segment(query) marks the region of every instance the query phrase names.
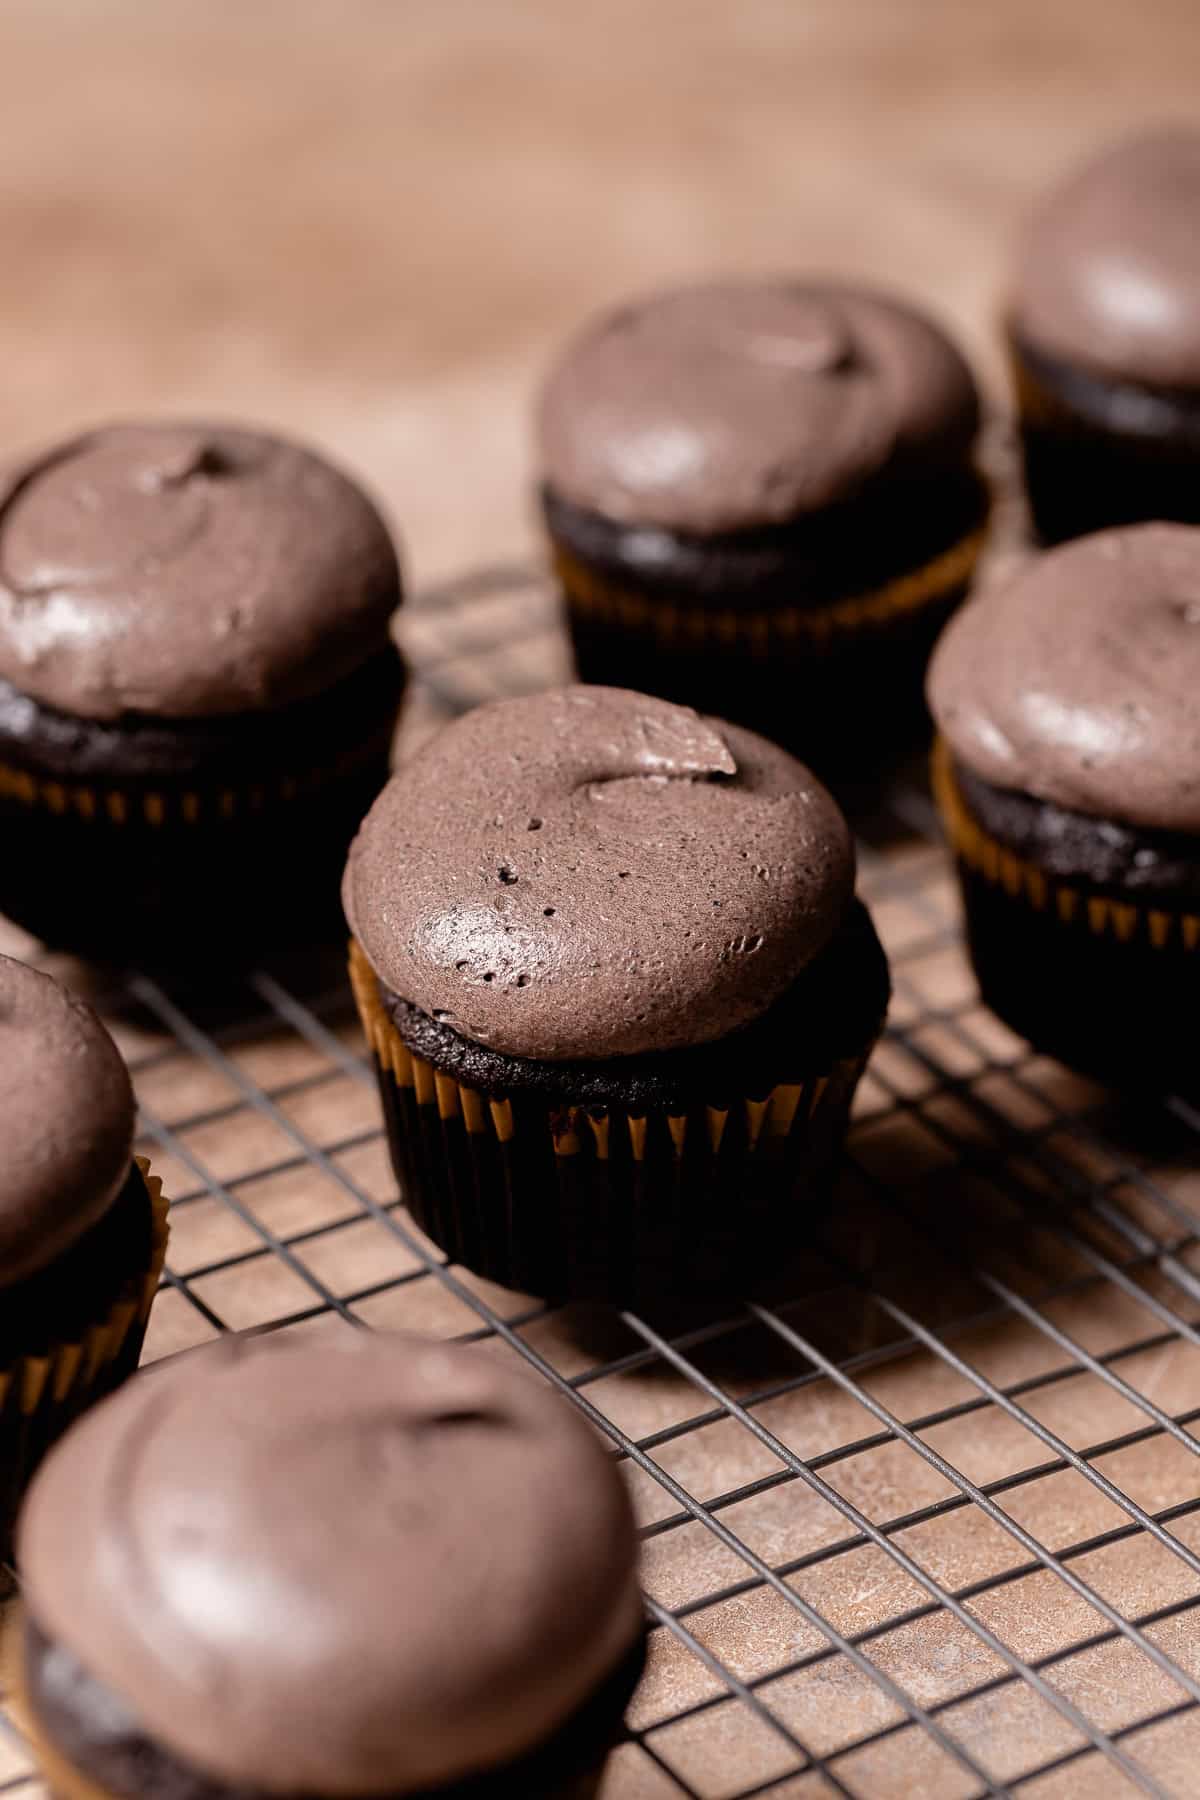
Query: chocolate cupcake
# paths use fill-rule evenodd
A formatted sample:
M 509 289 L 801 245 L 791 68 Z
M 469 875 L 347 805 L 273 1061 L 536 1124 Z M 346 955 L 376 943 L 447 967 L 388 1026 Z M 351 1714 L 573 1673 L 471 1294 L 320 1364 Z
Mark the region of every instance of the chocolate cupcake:
M 82 1410 L 114 1389 L 136 1367 L 167 1244 L 166 1209 L 158 1181 L 132 1153 L 136 1109 L 128 1075 L 114 1044 L 95 1015 L 51 978 L 6 957 L 0 957 L 0 1558 L 10 1559 L 12 1526 L 23 1490 L 46 1449 Z
M 931 664 L 930 702 L 943 736 L 935 754 L 938 795 L 962 881 L 970 948 L 984 998 L 1017 1032 L 1066 1061 L 1120 1083 L 1196 1087 L 1195 1017 L 1200 998 L 1200 530 L 1173 524 L 1150 524 L 1097 534 L 1045 554 L 1007 588 L 972 601 L 949 628 Z
M 823 772 L 871 770 L 927 726 L 921 688 L 927 656 L 940 627 L 965 591 L 984 535 L 989 494 L 972 461 L 979 406 L 971 374 L 957 351 L 927 318 L 885 294 L 822 283 L 780 280 L 716 284 L 651 296 L 600 316 L 566 349 L 543 390 L 538 417 L 542 502 L 582 680 L 642 689 L 751 726 L 785 744 Z
M 395 552 L 379 515 L 355 485 L 313 453 L 261 434 L 220 425 L 121 425 L 93 431 L 10 467 L 0 486 L 0 882 L 0 909 L 47 941 L 102 956 L 205 957 L 311 936 L 336 917 L 336 879 L 355 824 L 384 779 L 403 674 L 387 628 L 401 594 Z
M 1158 519 L 1200 522 L 1200 131 L 1180 128 L 1138 137 L 1109 149 L 1049 195 L 1033 219 L 1022 243 L 1008 323 L 1029 494 L 1035 524 L 1043 540 L 1053 542 L 1108 526 Z
M 272 1339 L 229 1340 L 179 1359 L 90 1416 L 44 1465 L 19 1527 L 24 1609 L 18 1690 L 45 1774 L 58 1794 L 104 1800 L 384 1800 L 506 1800 L 513 1795 L 590 1800 L 642 1667 L 645 1640 L 631 1509 L 615 1464 L 571 1405 L 481 1350 L 353 1333 L 321 1346 Z
M 483 706 L 445 729 L 398 772 L 373 807 L 352 849 L 342 894 L 353 933 L 352 974 L 365 1030 L 377 1064 L 394 1166 L 413 1218 L 456 1261 L 511 1288 L 552 1298 L 638 1299 L 734 1292 L 780 1262 L 827 1191 L 855 1087 L 885 1017 L 889 988 L 886 962 L 865 909 L 855 900 L 852 840 L 832 798 L 790 754 L 751 733 L 624 690 L 578 687 Z

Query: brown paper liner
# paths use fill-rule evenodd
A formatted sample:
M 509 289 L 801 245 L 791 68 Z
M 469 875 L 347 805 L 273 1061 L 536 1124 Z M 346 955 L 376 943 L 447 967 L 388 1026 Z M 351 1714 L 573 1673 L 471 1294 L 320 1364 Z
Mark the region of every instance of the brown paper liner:
M 137 1366 L 151 1309 L 164 1264 L 169 1233 L 168 1207 L 159 1178 L 151 1174 L 147 1160 L 139 1157 L 134 1160 L 147 1193 L 151 1217 L 149 1258 L 144 1268 L 132 1271 L 115 1297 L 84 1332 L 56 1344 L 42 1353 L 20 1357 L 0 1371 L 0 1467 L 3 1471 L 3 1499 L 0 1503 L 0 1541 L 5 1559 L 10 1555 L 12 1528 L 19 1502 L 42 1456 L 84 1410 L 116 1389 Z
M 44 1735 L 27 1729 L 29 1710 L 21 1689 L 14 1684 L 10 1689 L 13 1710 L 20 1727 L 30 1741 L 34 1756 L 51 1800 L 121 1800 L 118 1796 L 89 1779 L 53 1747 Z M 597 1800 L 604 1774 L 602 1769 L 593 1774 L 583 1775 L 561 1790 L 554 1800 Z M 445 1789 L 446 1800 L 452 1800 L 453 1789 Z
M 1124 943 L 1139 941 L 1156 950 L 1180 948 L 1190 952 L 1200 949 L 1200 915 L 1094 894 L 1077 885 L 1056 881 L 988 835 L 969 811 L 954 778 L 951 753 L 944 739 L 938 738 L 933 751 L 932 774 L 934 792 L 950 842 L 959 860 L 994 887 L 1001 888 L 1012 900 L 1024 900 L 1037 911 L 1054 915 L 1062 923 Z
M 1021 426 L 1036 432 L 1043 432 L 1059 439 L 1075 438 L 1082 444 L 1110 446 L 1132 463 L 1156 464 L 1165 460 L 1180 460 L 1194 468 L 1194 459 L 1177 445 L 1167 444 L 1151 433 L 1125 430 L 1083 413 L 1066 394 L 1060 394 L 1038 377 L 1011 338 L 1008 345 L 1008 361 Z M 1135 382 L 1123 382 L 1113 379 L 1114 392 L 1140 386 Z
M 51 1800 L 120 1800 L 107 1790 L 92 1781 L 63 1756 L 39 1729 L 28 1699 L 23 1642 L 23 1614 L 19 1604 L 12 1604 L 5 1617 L 0 1662 L 4 1678 L 6 1708 L 28 1745 Z
M 39 1723 L 29 1697 L 26 1670 L 24 1616 L 21 1605 L 11 1605 L 0 1628 L 0 1675 L 4 1683 L 7 1710 L 28 1744 L 52 1800 L 121 1800 L 120 1796 L 98 1783 L 62 1753 Z M 643 1668 L 644 1654 L 640 1646 L 637 1654 L 625 1661 L 636 1665 L 622 1684 L 618 1668 L 618 1702 L 605 1738 L 590 1747 L 588 1766 L 554 1780 L 553 1788 L 546 1786 L 544 1765 L 534 1777 L 533 1789 L 521 1778 L 527 1766 L 524 1757 L 511 1778 L 503 1767 L 489 1776 L 474 1776 L 438 1789 L 438 1795 L 450 1800 L 460 1793 L 474 1800 L 484 1800 L 485 1794 L 501 1800 L 501 1795 L 536 1794 L 544 1800 L 593 1800 L 599 1794 L 609 1751 L 619 1733 L 620 1719 Z M 426 1789 L 412 1795 L 410 1800 L 435 1800 Z M 594 1735 L 597 1721 L 593 1719 L 588 1727 Z
M 957 864 L 970 958 L 983 1000 L 1001 1019 L 1036 1048 L 1104 1082 L 1131 1092 L 1196 1094 L 1200 1076 L 1194 1045 L 1194 1023 L 1200 1000 L 1200 920 L 1193 913 L 1114 898 L 1050 877 L 994 840 L 974 818 L 955 779 L 947 748 L 939 743 L 934 756 L 934 787 Z
M 317 768 L 238 789 L 233 787 L 199 788 L 113 784 L 94 785 L 61 781 L 0 762 L 0 800 L 7 799 L 34 810 L 75 817 L 102 826 L 144 825 L 154 827 L 219 823 L 255 817 L 275 807 L 309 799 L 324 792 L 342 778 L 386 754 L 391 741 L 392 720 L 385 727 Z
M 1089 376 L 1066 365 L 1039 368 L 1030 351 L 1010 331 L 1008 356 L 1017 405 L 1026 487 L 1036 533 L 1044 543 L 1054 543 L 1106 528 L 1159 518 L 1200 523 L 1200 493 L 1197 488 L 1196 418 L 1200 409 L 1200 394 L 1187 406 L 1183 395 L 1159 395 L 1135 382 Z M 1160 423 L 1132 427 L 1138 397 L 1164 407 Z
M 118 1796 L 89 1779 L 54 1748 L 43 1735 L 29 1730 L 26 1723 L 30 1713 L 22 1691 L 14 1684 L 10 1689 L 14 1714 L 20 1727 L 30 1741 L 34 1756 L 51 1800 L 121 1800 Z M 604 1775 L 601 1768 L 594 1773 L 579 1776 L 567 1787 L 561 1789 L 553 1800 L 597 1800 Z M 452 1800 L 453 1789 L 444 1789 L 446 1800 Z M 542 1800 L 552 1800 L 547 1794 Z
M 784 648 L 809 652 L 864 629 L 885 627 L 946 600 L 967 584 L 984 543 L 983 525 L 921 567 L 895 578 L 880 588 L 812 606 L 797 605 L 755 609 L 682 604 L 608 581 L 556 543 L 553 560 L 570 608 L 588 621 L 610 624 L 635 632 L 651 632 L 665 645 L 685 643 L 692 648 L 730 651 L 754 657 L 771 657 Z
M 1010 341 L 1008 355 L 1011 378 L 1017 402 L 1018 414 L 1023 424 L 1065 432 L 1087 430 L 1085 423 L 1068 405 L 1040 383 L 1035 377 L 1017 348 Z
M 411 1053 L 384 1009 L 376 977 L 359 945 L 352 942 L 350 968 L 359 1014 L 377 1068 L 395 1173 L 415 1222 L 455 1261 L 504 1286 L 552 1299 L 698 1298 L 738 1292 L 793 1252 L 811 1211 L 827 1197 L 854 1093 L 870 1051 L 831 1062 L 825 1072 L 719 1105 L 698 1100 L 677 1112 L 556 1104 L 537 1094 L 485 1095 Z

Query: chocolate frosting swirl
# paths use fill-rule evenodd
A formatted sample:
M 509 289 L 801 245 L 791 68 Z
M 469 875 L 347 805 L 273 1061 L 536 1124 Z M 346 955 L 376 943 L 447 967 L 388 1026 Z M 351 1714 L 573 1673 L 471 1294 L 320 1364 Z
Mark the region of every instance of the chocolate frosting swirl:
M 1028 226 L 1019 252 L 1012 311 L 1015 334 L 1041 351 L 1110 377 L 1166 388 L 1200 388 L 1200 132 L 1176 127 L 1120 142 L 1086 164 L 1045 199 Z
M 978 596 L 953 618 L 935 653 L 929 679 L 930 707 L 957 757 L 984 780 L 1088 815 L 1166 831 L 1200 833 L 1200 528 L 1157 523 L 1099 533 L 1057 548 L 1032 562 L 1010 586 Z
M 46 1267 L 105 1214 L 130 1173 L 135 1124 L 135 1103 L 129 1078 L 116 1046 L 94 1013 L 51 978 L 9 958 L 0 955 L 0 1291 Z
M 130 1707 L 149 1735 L 200 1770 L 236 1786 L 288 1794 L 388 1797 L 445 1783 L 513 1758 L 548 1735 L 632 1649 L 642 1628 L 631 1511 L 617 1468 L 570 1405 L 481 1350 L 349 1332 L 336 1341 L 234 1340 L 193 1353 L 131 1385 L 85 1418 L 51 1454 L 34 1483 L 18 1533 L 25 1599 L 37 1626 Z
M 381 648 L 400 593 L 396 553 L 377 510 L 353 482 L 310 451 L 260 433 L 224 426 L 166 423 L 116 425 L 94 431 L 11 465 L 0 478 L 0 677 L 36 700 L 67 714 L 108 721 L 132 713 L 179 720 L 271 708 L 321 692 Z
M 978 401 L 971 375 L 959 353 L 926 317 L 886 295 L 816 281 L 721 282 L 649 296 L 598 317 L 570 344 L 545 383 L 538 416 L 541 469 L 552 490 L 573 503 L 616 520 L 705 536 L 784 523 L 851 497 L 877 476 L 945 467 L 967 456 L 978 422 Z
M 831 938 L 853 894 L 854 866 L 850 836 L 835 803 L 811 773 L 783 750 L 750 732 L 626 690 L 579 686 L 482 706 L 444 729 L 395 775 L 370 811 L 350 853 L 342 893 L 348 920 L 375 971 L 389 989 L 466 1038 L 513 1055 L 545 1060 L 592 1059 L 672 1049 L 715 1039 L 762 1014 Z

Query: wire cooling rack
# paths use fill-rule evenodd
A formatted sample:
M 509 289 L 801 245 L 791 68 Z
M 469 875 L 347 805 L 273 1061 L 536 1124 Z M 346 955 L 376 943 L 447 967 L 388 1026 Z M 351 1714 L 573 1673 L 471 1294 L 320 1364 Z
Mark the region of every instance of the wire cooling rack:
M 146 1351 L 154 1359 L 233 1330 L 408 1328 L 485 1342 L 494 1354 L 528 1363 L 587 1413 L 626 1465 L 642 1529 L 651 1660 L 605 1788 L 606 1800 L 747 1800 L 751 1797 L 1190 1794 L 1200 1792 L 1200 1266 L 1200 1113 L 1179 1098 L 1131 1108 L 1030 1051 L 979 1005 L 960 948 L 951 876 L 920 780 L 900 783 L 861 857 L 862 884 L 892 958 L 897 993 L 887 1034 L 861 1087 L 840 1199 L 819 1227 L 789 1304 L 665 1318 L 546 1307 L 448 1267 L 406 1218 L 388 1167 L 377 1102 L 338 952 L 319 967 L 262 968 L 223 998 L 170 987 L 139 972 L 102 978 L 9 934 L 0 941 L 91 990 L 129 1060 L 140 1095 L 142 1143 L 174 1199 L 171 1252 Z M 567 662 L 553 600 L 535 574 L 497 569 L 428 596 L 408 614 L 408 648 L 420 672 L 411 730 L 478 699 L 562 678 Z M 37 1792 L 19 1736 L 0 1738 L 0 1791 Z

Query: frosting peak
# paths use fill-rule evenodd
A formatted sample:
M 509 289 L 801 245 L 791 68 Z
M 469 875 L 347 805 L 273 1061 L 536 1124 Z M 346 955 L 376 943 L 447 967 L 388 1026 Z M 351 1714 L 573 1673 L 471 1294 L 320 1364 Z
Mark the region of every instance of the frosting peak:
M 245 712 L 307 698 L 354 670 L 382 645 L 400 592 L 395 552 L 378 512 L 352 481 L 308 450 L 259 433 L 225 426 L 128 424 L 99 429 L 9 467 L 0 479 L 0 677 L 37 701 L 71 715 L 108 720 L 132 713 L 175 719 Z
M 935 651 L 929 678 L 930 706 L 955 755 L 982 779 L 1077 811 L 1137 827 L 1200 833 L 1200 528 L 1156 523 L 1097 533 L 1037 557 L 1009 586 L 972 599 L 952 620 Z
M 1110 146 L 1050 193 L 1032 219 L 1020 247 L 1013 307 L 1014 327 L 1033 347 L 1118 379 L 1171 388 L 1200 389 L 1200 131 L 1177 127 L 1155 131 Z
M 889 297 L 829 284 L 783 280 L 717 283 L 658 294 L 619 308 L 587 325 L 554 367 L 541 396 L 539 431 L 543 471 L 551 488 L 568 501 L 619 521 L 706 535 L 780 524 L 851 497 L 886 468 L 944 466 L 967 455 L 977 422 L 977 400 L 971 376 L 957 351 L 925 317 Z
M 853 892 L 854 866 L 849 834 L 835 803 L 805 767 L 757 735 L 625 690 L 576 687 L 483 706 L 443 730 L 395 775 L 369 813 L 351 852 L 343 888 L 347 919 L 385 986 L 467 1038 L 513 1055 L 546 1060 L 593 1059 L 678 1048 L 722 1036 L 763 1013 L 832 937 Z
M 130 1172 L 135 1125 L 135 1103 L 129 1078 L 116 1046 L 94 1013 L 50 977 L 0 955 L 0 1290 L 48 1265 L 103 1216 Z

